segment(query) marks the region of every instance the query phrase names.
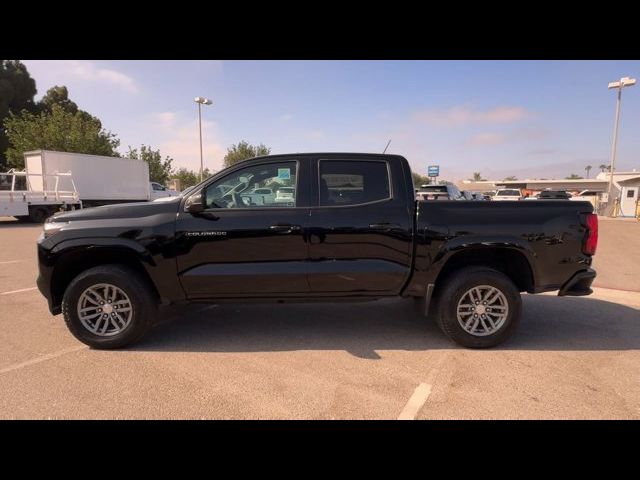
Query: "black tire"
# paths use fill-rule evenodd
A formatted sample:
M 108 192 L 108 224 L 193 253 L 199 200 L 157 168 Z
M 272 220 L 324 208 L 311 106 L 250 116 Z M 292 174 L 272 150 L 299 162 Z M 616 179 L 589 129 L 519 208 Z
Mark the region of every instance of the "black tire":
M 41 206 L 36 206 L 34 207 L 30 207 L 29 212 L 29 217 L 32 222 L 37 223 L 42 223 L 52 214 L 49 208 Z
M 70 283 L 65 292 L 62 304 L 62 312 L 67 326 L 70 331 L 78 340 L 95 349 L 113 349 L 122 348 L 134 344 L 144 336 L 152 325 L 157 309 L 157 300 L 154 292 L 146 280 L 134 270 L 125 266 L 117 265 L 105 265 L 92 268 L 80 274 Z M 130 322 L 121 332 L 111 336 L 101 336 L 94 333 L 84 326 L 79 317 L 77 311 L 78 303 L 84 291 L 93 285 L 102 283 L 110 284 L 119 288 L 127 295 L 131 303 L 132 315 Z
M 520 320 L 522 309 L 522 304 L 519 290 L 508 276 L 498 271 L 485 267 L 467 267 L 453 273 L 444 280 L 445 284 L 438 293 L 437 300 L 436 320 L 443 332 L 456 343 L 467 348 L 487 348 L 496 346 L 508 339 L 516 328 Z M 474 287 L 487 285 L 500 291 L 508 307 L 508 313 L 502 324 L 495 332 L 482 336 L 470 333 L 460 323 L 457 312 L 458 304 L 469 290 Z M 462 317 L 463 321 L 471 317 Z M 484 329 L 480 326 L 477 330 Z

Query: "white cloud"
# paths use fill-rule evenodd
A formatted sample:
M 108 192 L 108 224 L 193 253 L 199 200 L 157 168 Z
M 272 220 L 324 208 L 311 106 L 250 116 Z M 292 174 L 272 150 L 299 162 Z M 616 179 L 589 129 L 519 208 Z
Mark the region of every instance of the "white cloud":
M 155 122 L 159 128 L 163 128 L 164 129 L 168 128 L 173 127 L 177 116 L 175 112 L 162 112 L 153 115 Z
M 174 159 L 174 167 L 178 168 L 183 167 L 198 171 L 200 167 L 200 153 L 198 119 L 183 120 L 174 112 L 162 112 L 152 115 L 152 124 L 158 133 L 162 135 L 163 140 L 159 143 L 158 147 L 163 155 L 168 155 Z M 203 146 L 203 155 L 204 167 L 214 171 L 222 168 L 222 164 L 226 149 L 223 145 L 218 130 L 218 126 L 215 122 L 203 120 L 202 124 Z
M 491 132 L 483 132 L 477 134 L 473 136 L 469 139 L 468 143 L 472 145 L 495 145 L 505 143 L 507 139 L 506 135 L 501 133 Z
M 24 61 L 30 71 L 41 72 L 45 74 L 44 77 L 54 84 L 61 84 L 66 83 L 70 80 L 78 80 L 112 86 L 129 93 L 138 93 L 139 89 L 134 79 L 124 73 L 114 69 L 99 67 L 95 62 L 81 60 L 47 60 L 37 61 Z M 35 75 L 35 76 L 40 84 L 40 75 Z
M 442 127 L 452 127 L 468 125 L 482 125 L 500 123 L 511 123 L 522 119 L 529 114 L 523 107 L 513 106 L 502 106 L 487 110 L 478 110 L 470 107 L 456 106 L 446 110 L 441 110 L 429 109 L 413 113 L 413 119 L 435 126 Z
M 86 80 L 107 83 L 122 89 L 131 93 L 137 93 L 138 89 L 133 79 L 125 74 L 116 70 L 98 67 L 92 62 L 84 61 L 71 60 L 67 61 L 70 72 L 77 76 Z

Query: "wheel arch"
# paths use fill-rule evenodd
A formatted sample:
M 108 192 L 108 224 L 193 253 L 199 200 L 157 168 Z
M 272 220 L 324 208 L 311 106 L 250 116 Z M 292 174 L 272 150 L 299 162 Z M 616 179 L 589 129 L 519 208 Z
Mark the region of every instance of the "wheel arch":
M 51 282 L 51 293 L 54 305 L 60 305 L 66 290 L 73 279 L 83 272 L 91 268 L 103 265 L 120 265 L 130 268 L 140 275 L 150 286 L 158 300 L 160 297 L 157 286 L 145 266 L 145 262 L 139 252 L 125 246 L 93 246 L 89 247 L 77 247 L 61 252 L 55 263 L 55 267 L 52 273 Z
M 440 270 L 435 280 L 435 293 L 439 290 L 439 286 L 445 282 L 447 276 L 463 267 L 474 266 L 492 268 L 506 275 L 515 284 L 519 291 L 533 293 L 535 286 L 535 274 L 530 261 L 526 254 L 515 247 L 499 246 L 476 246 L 461 249 L 451 254 Z

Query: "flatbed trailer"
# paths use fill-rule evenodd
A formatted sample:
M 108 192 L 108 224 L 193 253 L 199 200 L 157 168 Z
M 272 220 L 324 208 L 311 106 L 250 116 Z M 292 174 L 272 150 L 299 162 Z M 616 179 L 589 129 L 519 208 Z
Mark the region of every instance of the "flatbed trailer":
M 34 174 L 11 170 L 5 173 L 0 173 L 0 216 L 12 216 L 19 220 L 41 223 L 48 217 L 59 211 L 82 209 L 82 203 L 79 198 L 71 172 L 50 174 Z M 37 189 L 32 188 L 34 183 L 38 185 L 53 185 L 53 190 Z M 59 188 L 62 179 L 65 185 L 71 185 L 72 190 L 63 190 Z

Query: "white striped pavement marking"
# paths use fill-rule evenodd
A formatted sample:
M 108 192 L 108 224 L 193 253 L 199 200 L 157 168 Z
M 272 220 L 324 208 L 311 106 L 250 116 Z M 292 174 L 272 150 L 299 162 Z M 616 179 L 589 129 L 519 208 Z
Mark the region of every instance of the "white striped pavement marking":
M 16 290 L 4 292 L 0 292 L 0 295 L 7 295 L 11 294 L 18 293 L 35 290 L 38 288 L 36 287 L 29 287 L 31 288 L 27 288 Z
M 66 354 L 75 352 L 89 348 L 84 345 L 82 346 L 78 346 L 72 347 L 65 349 L 49 354 L 23 362 L 6 367 L 0 370 L 0 375 L 6 373 L 13 371 L 32 365 L 56 358 Z
M 409 399 L 404 408 L 398 417 L 398 420 L 414 420 L 431 393 L 431 384 L 421 383 L 414 391 L 412 395 Z

